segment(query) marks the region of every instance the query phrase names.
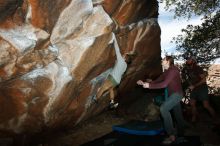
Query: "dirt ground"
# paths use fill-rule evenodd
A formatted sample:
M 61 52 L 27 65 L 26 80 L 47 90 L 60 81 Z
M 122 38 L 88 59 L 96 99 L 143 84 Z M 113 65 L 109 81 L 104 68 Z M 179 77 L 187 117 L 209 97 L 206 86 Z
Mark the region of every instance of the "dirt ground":
M 124 107 L 124 106 L 119 104 L 119 108 L 112 110 L 107 109 L 98 115 L 93 118 L 86 121 L 80 124 L 75 128 L 71 129 L 66 129 L 59 132 L 52 133 L 52 134 L 35 139 L 37 141 L 42 141 L 37 146 L 39 145 L 44 146 L 78 146 L 86 142 L 93 140 L 106 134 L 112 131 L 112 125 L 116 125 L 124 123 L 133 119 L 136 119 L 143 120 L 148 111 L 146 107 L 147 107 L 147 103 L 152 99 L 148 97 L 142 97 L 137 102 L 133 103 L 128 107 Z
M 78 146 L 89 141 L 93 140 L 106 134 L 112 131 L 112 125 L 122 124 L 132 119 L 144 120 L 145 117 L 148 111 L 146 107 L 147 107 L 146 103 L 149 103 L 149 98 L 143 97 L 125 110 L 123 108 L 119 108 L 115 110 L 107 110 L 102 113 L 94 118 L 84 122 L 73 129 L 69 129 L 61 132 L 55 133 L 45 138 L 40 146 Z M 195 124 L 190 124 L 190 128 L 186 128 L 185 135 L 188 136 L 200 136 L 201 142 L 206 146 L 220 146 L 220 125 L 216 126 L 211 118 L 201 105 L 199 105 L 198 108 L 200 114 L 199 119 Z M 219 110 L 218 113 L 219 115 Z

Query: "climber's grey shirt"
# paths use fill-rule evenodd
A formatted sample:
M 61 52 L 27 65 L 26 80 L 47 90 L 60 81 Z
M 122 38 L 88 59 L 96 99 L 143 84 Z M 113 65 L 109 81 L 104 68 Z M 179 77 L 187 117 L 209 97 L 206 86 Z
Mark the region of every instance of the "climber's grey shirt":
M 122 77 L 127 68 L 127 64 L 124 59 L 121 55 L 117 41 L 115 36 L 113 32 L 113 36 L 114 46 L 115 50 L 117 59 L 115 64 L 110 74 L 117 83 L 120 84 Z

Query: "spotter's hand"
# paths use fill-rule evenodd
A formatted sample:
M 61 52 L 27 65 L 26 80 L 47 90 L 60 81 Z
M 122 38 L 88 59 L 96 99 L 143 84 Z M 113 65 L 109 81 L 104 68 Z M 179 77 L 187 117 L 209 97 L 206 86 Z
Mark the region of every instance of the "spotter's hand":
M 145 83 L 141 80 L 138 80 L 137 83 L 139 85 L 143 85 Z

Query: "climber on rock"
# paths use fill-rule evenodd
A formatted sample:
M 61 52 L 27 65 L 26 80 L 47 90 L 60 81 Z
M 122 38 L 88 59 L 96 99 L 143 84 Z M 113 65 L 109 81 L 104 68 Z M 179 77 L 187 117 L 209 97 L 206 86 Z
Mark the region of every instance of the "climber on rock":
M 116 57 L 117 59 L 114 66 L 111 70 L 107 78 L 102 86 L 98 89 L 96 98 L 99 99 L 104 93 L 108 91 L 110 95 L 110 105 L 109 103 L 110 108 L 116 108 L 118 105 L 119 104 L 115 102 L 114 99 L 116 97 L 117 93 L 116 89 L 120 83 L 123 76 L 127 68 L 127 63 L 130 63 L 131 58 L 129 56 L 133 54 L 126 54 L 125 57 L 122 57 L 115 35 L 113 33 L 114 49 L 115 47 Z

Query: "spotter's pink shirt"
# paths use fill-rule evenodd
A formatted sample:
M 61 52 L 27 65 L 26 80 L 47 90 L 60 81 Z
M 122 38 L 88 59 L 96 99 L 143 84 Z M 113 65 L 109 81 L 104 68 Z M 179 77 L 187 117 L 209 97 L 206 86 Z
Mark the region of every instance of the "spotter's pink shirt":
M 160 75 L 155 81 L 153 81 L 149 84 L 149 88 L 152 89 L 158 89 L 168 87 L 168 92 L 169 96 L 174 93 L 180 93 L 178 94 L 183 95 L 183 93 L 181 83 L 180 72 L 178 68 L 175 66 L 173 65 L 169 67 L 168 70 L 167 70 Z

